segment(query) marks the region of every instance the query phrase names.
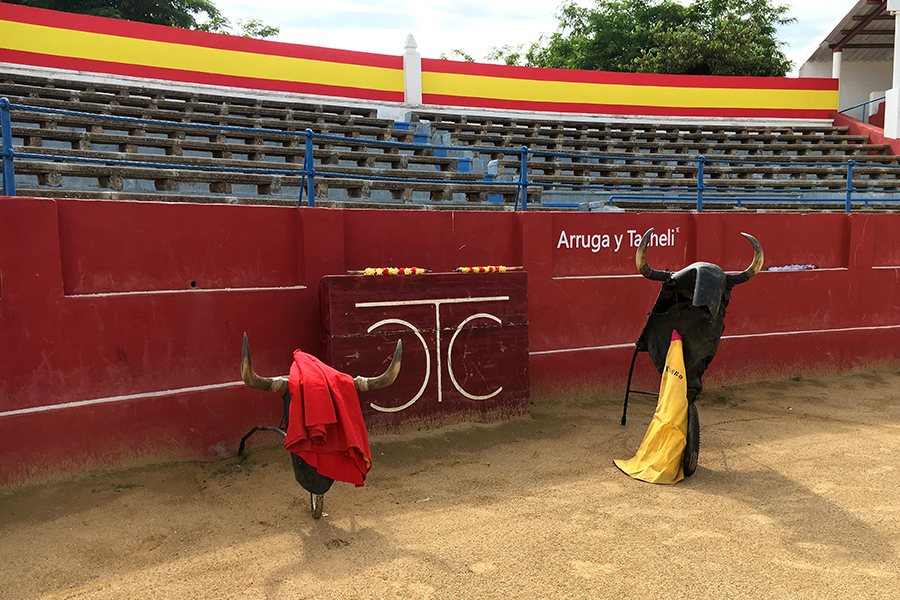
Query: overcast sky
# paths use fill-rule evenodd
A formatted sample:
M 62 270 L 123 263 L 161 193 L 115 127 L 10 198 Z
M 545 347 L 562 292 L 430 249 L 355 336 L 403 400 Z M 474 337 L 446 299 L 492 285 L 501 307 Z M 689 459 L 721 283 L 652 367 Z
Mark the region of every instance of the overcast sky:
M 320 3 L 291 0 L 214 0 L 214 4 L 233 22 L 239 19 L 256 18 L 281 30 L 278 41 L 394 55 L 401 55 L 407 35 L 413 34 L 422 57 L 437 58 L 456 49 L 461 49 L 481 63 L 493 46 L 528 44 L 554 32 L 557 25 L 554 15 L 560 3 L 555 0 L 325 0 Z M 855 0 L 797 0 L 783 3 L 792 7 L 791 14 L 798 21 L 780 30 L 780 38 L 787 42 L 787 55 L 795 64 L 795 70 L 808 58 L 821 40 L 855 4 Z M 593 6 L 592 0 L 577 0 L 580 5 Z

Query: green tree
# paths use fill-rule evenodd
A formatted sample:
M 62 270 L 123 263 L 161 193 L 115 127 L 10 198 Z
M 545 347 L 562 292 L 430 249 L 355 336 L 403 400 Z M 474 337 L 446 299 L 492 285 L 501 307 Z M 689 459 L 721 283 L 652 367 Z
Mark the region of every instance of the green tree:
M 784 43 L 776 40 L 777 26 L 792 21 L 786 15 L 788 6 L 773 6 L 766 0 L 699 0 L 693 5 L 695 11 L 689 21 L 672 28 L 658 23 L 649 30 L 654 45 L 643 50 L 640 58 L 635 61 L 635 70 L 639 72 L 752 76 L 784 76 L 792 67 L 783 50 Z
M 258 38 L 263 39 L 278 36 L 280 32 L 279 28 L 267 25 L 259 19 L 253 18 L 248 19 L 238 19 L 237 24 L 239 28 L 241 36 L 246 37 Z
M 515 46 L 509 45 L 505 45 L 501 47 L 493 47 L 486 57 L 486 60 L 496 62 L 502 62 L 507 65 L 514 66 L 522 64 L 524 44 L 519 44 Z
M 196 28 L 201 31 L 231 35 L 238 35 L 245 37 L 264 39 L 272 37 L 277 37 L 280 32 L 279 28 L 266 25 L 261 20 L 253 18 L 249 19 L 238 19 L 237 23 L 238 33 L 234 33 L 229 19 L 224 17 L 216 17 L 199 24 Z
M 771 0 L 697 0 L 686 6 L 670 0 L 597 0 L 594 9 L 577 6 L 570 0 L 562 5 L 557 16 L 559 24 L 555 33 L 534 43 L 523 53 L 521 49 L 495 48 L 489 57 L 508 63 L 539 67 L 626 72 L 763 76 L 784 76 L 792 66 L 783 51 L 784 43 L 776 39 L 777 26 L 791 22 L 788 6 L 773 4 Z
M 462 50 L 458 49 L 453 49 L 448 53 L 440 53 L 439 58 L 442 60 L 453 60 L 467 62 L 474 62 L 475 60 L 473 57 Z
M 113 0 L 0 0 L 9 3 L 72 13 L 142 22 L 175 27 L 220 33 L 232 34 L 230 22 L 210 0 L 129 0 L 124 2 Z M 279 32 L 278 28 L 268 26 L 257 19 L 238 20 L 239 35 L 262 38 L 277 36 Z

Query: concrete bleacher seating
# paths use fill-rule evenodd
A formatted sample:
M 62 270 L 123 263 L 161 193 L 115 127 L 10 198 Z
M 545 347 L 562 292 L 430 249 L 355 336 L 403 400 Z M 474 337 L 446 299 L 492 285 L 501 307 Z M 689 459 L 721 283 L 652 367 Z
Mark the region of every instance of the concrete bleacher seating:
M 871 144 L 867 136 L 849 134 L 844 126 L 800 124 L 788 125 L 615 123 L 592 120 L 551 121 L 524 117 L 510 118 L 429 111 L 415 111 L 412 118 L 427 123 L 441 142 L 468 147 L 497 162 L 497 174 L 517 173 L 521 162 L 514 150 L 525 147 L 536 154 L 528 160 L 528 180 L 551 190 L 550 184 L 639 188 L 678 191 L 697 184 L 699 156 L 704 156 L 704 186 L 709 193 L 751 190 L 810 192 L 839 192 L 846 189 L 847 161 L 853 159 L 853 189 L 891 193 L 900 190 L 900 169 L 885 168 L 900 165 L 887 144 Z M 559 156 L 579 152 L 586 157 Z
M 413 118 L 428 122 L 435 132 L 448 132 L 452 143 L 473 146 L 491 146 L 517 148 L 523 146 L 535 151 L 558 152 L 661 154 L 748 156 L 864 156 L 889 154 L 889 146 L 882 144 L 870 144 L 867 136 L 849 135 L 846 127 L 807 125 L 765 126 L 704 124 L 700 125 L 635 123 L 592 121 L 552 121 L 522 118 L 473 117 L 468 115 L 442 112 L 414 111 Z
M 448 202 L 462 195 L 462 200 L 487 201 L 487 190 L 476 185 L 485 175 L 458 168 L 460 158 L 441 155 L 422 144 L 416 144 L 415 130 L 379 117 L 374 109 L 275 99 L 242 98 L 220 93 L 198 93 L 150 87 L 6 74 L 0 83 L 0 95 L 16 105 L 85 113 L 96 116 L 12 110 L 14 144 L 19 152 L 46 156 L 93 159 L 93 164 L 26 159 L 16 160 L 18 195 L 147 199 L 161 196 L 167 200 L 296 204 L 300 192 L 305 152 L 305 129 L 331 137 L 313 139 L 317 199 L 359 200 Z M 516 186 L 506 185 L 490 191 L 508 200 L 514 199 Z M 103 163 L 111 160 L 151 162 L 160 167 Z M 253 131 L 225 131 L 201 128 L 197 125 L 245 128 Z M 155 123 L 132 123 L 107 117 L 153 119 Z M 398 142 L 409 146 L 386 145 L 372 142 Z M 203 167 L 235 169 L 231 171 L 210 171 Z
M 8 73 L 0 75 L 0 95 L 15 105 L 80 113 L 12 110 L 15 152 L 36 155 L 16 158 L 17 194 L 31 196 L 168 200 L 296 205 L 300 195 L 307 129 L 328 138 L 315 137 L 312 144 L 317 204 L 349 206 L 385 203 L 397 206 L 509 207 L 515 202 L 522 146 L 528 148 L 528 200 L 531 206 L 553 207 L 554 191 L 592 189 L 578 196 L 579 201 L 622 193 L 695 194 L 701 155 L 706 193 L 732 194 L 753 191 L 836 194 L 846 189 L 847 160 L 854 160 L 853 185 L 858 190 L 892 193 L 900 190 L 899 163 L 886 144 L 872 144 L 866 136 L 850 135 L 845 128 L 805 123 L 776 125 L 614 122 L 597 119 L 481 116 L 451 111 L 411 111 L 405 123 L 379 117 L 377 108 L 313 102 L 281 96 L 241 96 L 210 88 L 171 89 L 158 82 L 151 85 Z

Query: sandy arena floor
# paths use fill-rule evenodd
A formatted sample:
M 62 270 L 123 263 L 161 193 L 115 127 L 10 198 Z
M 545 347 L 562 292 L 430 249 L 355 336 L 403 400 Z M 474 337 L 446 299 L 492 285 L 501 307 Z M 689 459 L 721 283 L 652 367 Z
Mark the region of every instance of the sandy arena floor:
M 529 419 L 492 425 L 460 425 L 433 432 L 371 438 L 375 464 L 363 489 L 338 482 L 325 497 L 326 516 L 315 522 L 308 512 L 309 495 L 293 480 L 289 457 L 270 437 L 244 460 L 175 464 L 98 474 L 70 481 L 0 493 L 0 596 L 6 599 L 388 599 L 684 598 L 693 599 L 897 599 L 900 594 L 900 371 L 880 371 L 707 389 L 699 402 L 701 445 L 699 468 L 693 477 L 669 487 L 632 480 L 613 465 L 613 458 L 630 458 L 638 448 L 656 401 L 645 396 L 631 403 L 627 427 L 620 426 L 621 398 L 537 402 Z

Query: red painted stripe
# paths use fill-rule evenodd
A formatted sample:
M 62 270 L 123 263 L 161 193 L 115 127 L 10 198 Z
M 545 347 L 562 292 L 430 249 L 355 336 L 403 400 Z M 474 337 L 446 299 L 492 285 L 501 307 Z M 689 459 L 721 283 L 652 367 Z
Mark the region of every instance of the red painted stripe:
M 73 14 L 7 4 L 3 4 L 2 20 L 77 31 L 138 39 L 268 55 L 397 69 L 402 69 L 402 57 L 301 45 L 203 32 L 143 23 Z
M 432 94 L 423 94 L 423 103 L 428 104 L 469 108 L 484 108 L 571 113 L 659 116 L 680 116 L 750 118 L 801 118 L 828 119 L 831 111 L 827 110 L 793 109 L 726 108 L 641 106 L 602 104 L 524 101 L 480 98 Z
M 693 76 L 627 73 L 522 67 L 430 59 L 422 59 L 422 72 L 483 76 L 513 79 L 618 85 L 647 85 L 671 87 L 708 88 L 817 90 L 834 91 L 838 89 L 838 80 L 818 78 L 804 78 Z
M 386 91 L 300 82 L 235 76 L 156 67 L 149 67 L 127 64 L 56 56 L 0 49 L 0 62 L 7 62 L 53 68 L 135 77 L 159 79 L 177 82 L 246 88 L 250 89 L 309 94 L 366 100 L 401 102 L 405 99 L 403 92 Z

